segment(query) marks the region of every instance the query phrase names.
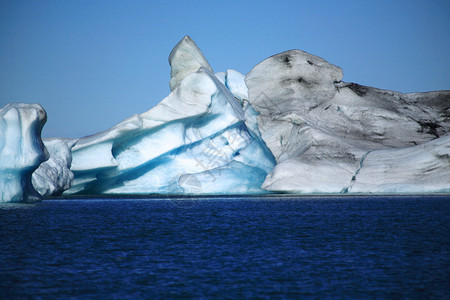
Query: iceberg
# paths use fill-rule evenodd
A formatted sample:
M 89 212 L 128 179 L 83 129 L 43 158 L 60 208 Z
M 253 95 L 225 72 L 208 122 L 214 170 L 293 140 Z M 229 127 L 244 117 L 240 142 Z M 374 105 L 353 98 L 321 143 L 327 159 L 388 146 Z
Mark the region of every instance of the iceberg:
M 41 139 L 41 132 L 46 120 L 46 111 L 38 104 L 11 103 L 0 109 L 0 202 L 34 202 L 42 200 L 41 196 L 34 188 L 31 182 L 32 173 L 43 161 L 47 160 L 49 155 Z
M 236 194 L 260 193 L 267 192 L 260 188 L 262 183 L 275 164 L 275 160 L 256 129 L 255 112 L 238 100 L 246 95 L 244 76 L 233 70 L 228 70 L 222 81 L 212 73 L 212 69 L 197 46 L 189 37 L 185 37 L 175 47 L 168 58 L 172 69 L 170 85 L 172 92 L 155 107 L 144 113 L 130 117 L 109 130 L 94 135 L 79 139 L 72 149 L 72 164 L 70 169 L 74 175 L 72 186 L 64 194 L 147 194 L 151 193 Z
M 450 91 L 405 94 L 344 82 L 342 70 L 321 58 L 299 50 L 291 50 L 273 56 L 258 64 L 246 75 L 245 80 L 248 90 L 248 100 L 257 112 L 257 123 L 263 139 L 277 160 L 277 164 L 267 177 L 262 187 L 270 191 L 300 193 L 339 193 L 356 192 L 360 193 L 417 192 L 447 192 L 450 187 L 450 148 L 448 136 L 450 125 Z
M 46 118 L 45 112 L 40 105 L 10 104 L 0 110 L 0 191 L 2 202 L 39 201 L 43 196 L 68 195 L 140 194 L 243 194 L 280 193 L 450 193 L 450 91 L 404 94 L 343 81 L 343 70 L 321 58 L 300 50 L 287 51 L 265 59 L 245 75 L 233 69 L 215 73 L 203 54 L 192 39 L 186 36 L 174 48 L 168 57 L 171 68 L 170 94 L 154 107 L 145 112 L 131 116 L 108 130 L 78 139 L 56 138 L 41 140 L 40 133 Z

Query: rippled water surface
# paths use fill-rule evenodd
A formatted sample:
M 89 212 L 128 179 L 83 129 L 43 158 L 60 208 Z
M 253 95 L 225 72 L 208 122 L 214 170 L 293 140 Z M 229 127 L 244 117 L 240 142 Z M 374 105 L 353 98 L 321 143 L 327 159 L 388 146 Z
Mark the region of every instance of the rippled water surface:
M 0 204 L 0 298 L 105 298 L 249 298 L 297 298 L 306 296 L 324 298 L 445 298 L 450 296 L 450 200 L 442 196 L 387 197 L 355 198 L 329 197 L 300 198 L 272 196 L 268 198 L 229 198 L 115 199 L 49 200 L 36 204 Z

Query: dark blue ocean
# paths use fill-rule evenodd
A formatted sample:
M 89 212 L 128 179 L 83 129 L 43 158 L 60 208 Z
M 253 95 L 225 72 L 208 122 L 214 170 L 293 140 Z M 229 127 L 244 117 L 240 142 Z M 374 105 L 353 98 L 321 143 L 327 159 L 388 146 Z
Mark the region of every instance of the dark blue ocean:
M 450 299 L 450 199 L 443 196 L 313 197 L 272 196 L 263 198 L 253 197 L 188 198 L 47 200 L 36 204 L 0 204 L 0 299 L 31 299 L 78 298 L 89 299 L 228 298 L 232 299 L 249 298 L 345 298 Z

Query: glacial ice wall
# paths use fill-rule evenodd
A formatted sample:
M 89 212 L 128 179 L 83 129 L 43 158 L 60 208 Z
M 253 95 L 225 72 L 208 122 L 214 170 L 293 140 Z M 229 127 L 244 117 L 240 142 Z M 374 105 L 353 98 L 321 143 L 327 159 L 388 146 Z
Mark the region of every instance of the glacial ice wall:
M 245 80 L 248 87 L 248 99 L 258 114 L 257 121 L 262 137 L 276 158 L 278 164 L 267 177 L 263 185 L 264 189 L 281 192 L 310 193 L 373 192 L 448 192 L 450 188 L 450 159 L 448 133 L 450 126 L 450 91 L 406 94 L 343 82 L 343 74 L 341 69 L 318 57 L 299 50 L 292 50 L 275 55 L 258 64 L 246 76 Z
M 31 180 L 32 173 L 40 164 L 48 158 L 48 153 L 41 139 L 41 132 L 46 120 L 46 111 L 38 104 L 11 103 L 0 109 L 0 202 L 34 202 L 39 201 L 43 198 L 33 187 Z

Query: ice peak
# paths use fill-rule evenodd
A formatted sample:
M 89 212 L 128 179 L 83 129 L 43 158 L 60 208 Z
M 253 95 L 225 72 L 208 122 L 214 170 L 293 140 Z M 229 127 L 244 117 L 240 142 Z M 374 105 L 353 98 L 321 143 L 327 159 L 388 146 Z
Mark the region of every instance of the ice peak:
M 203 54 L 199 48 L 195 43 L 190 37 L 186 35 L 178 44 L 174 47 L 169 56 L 169 63 L 171 67 L 171 78 L 169 83 L 171 90 L 174 90 L 185 77 L 190 74 L 198 70 L 203 67 L 213 72 L 211 67 Z

